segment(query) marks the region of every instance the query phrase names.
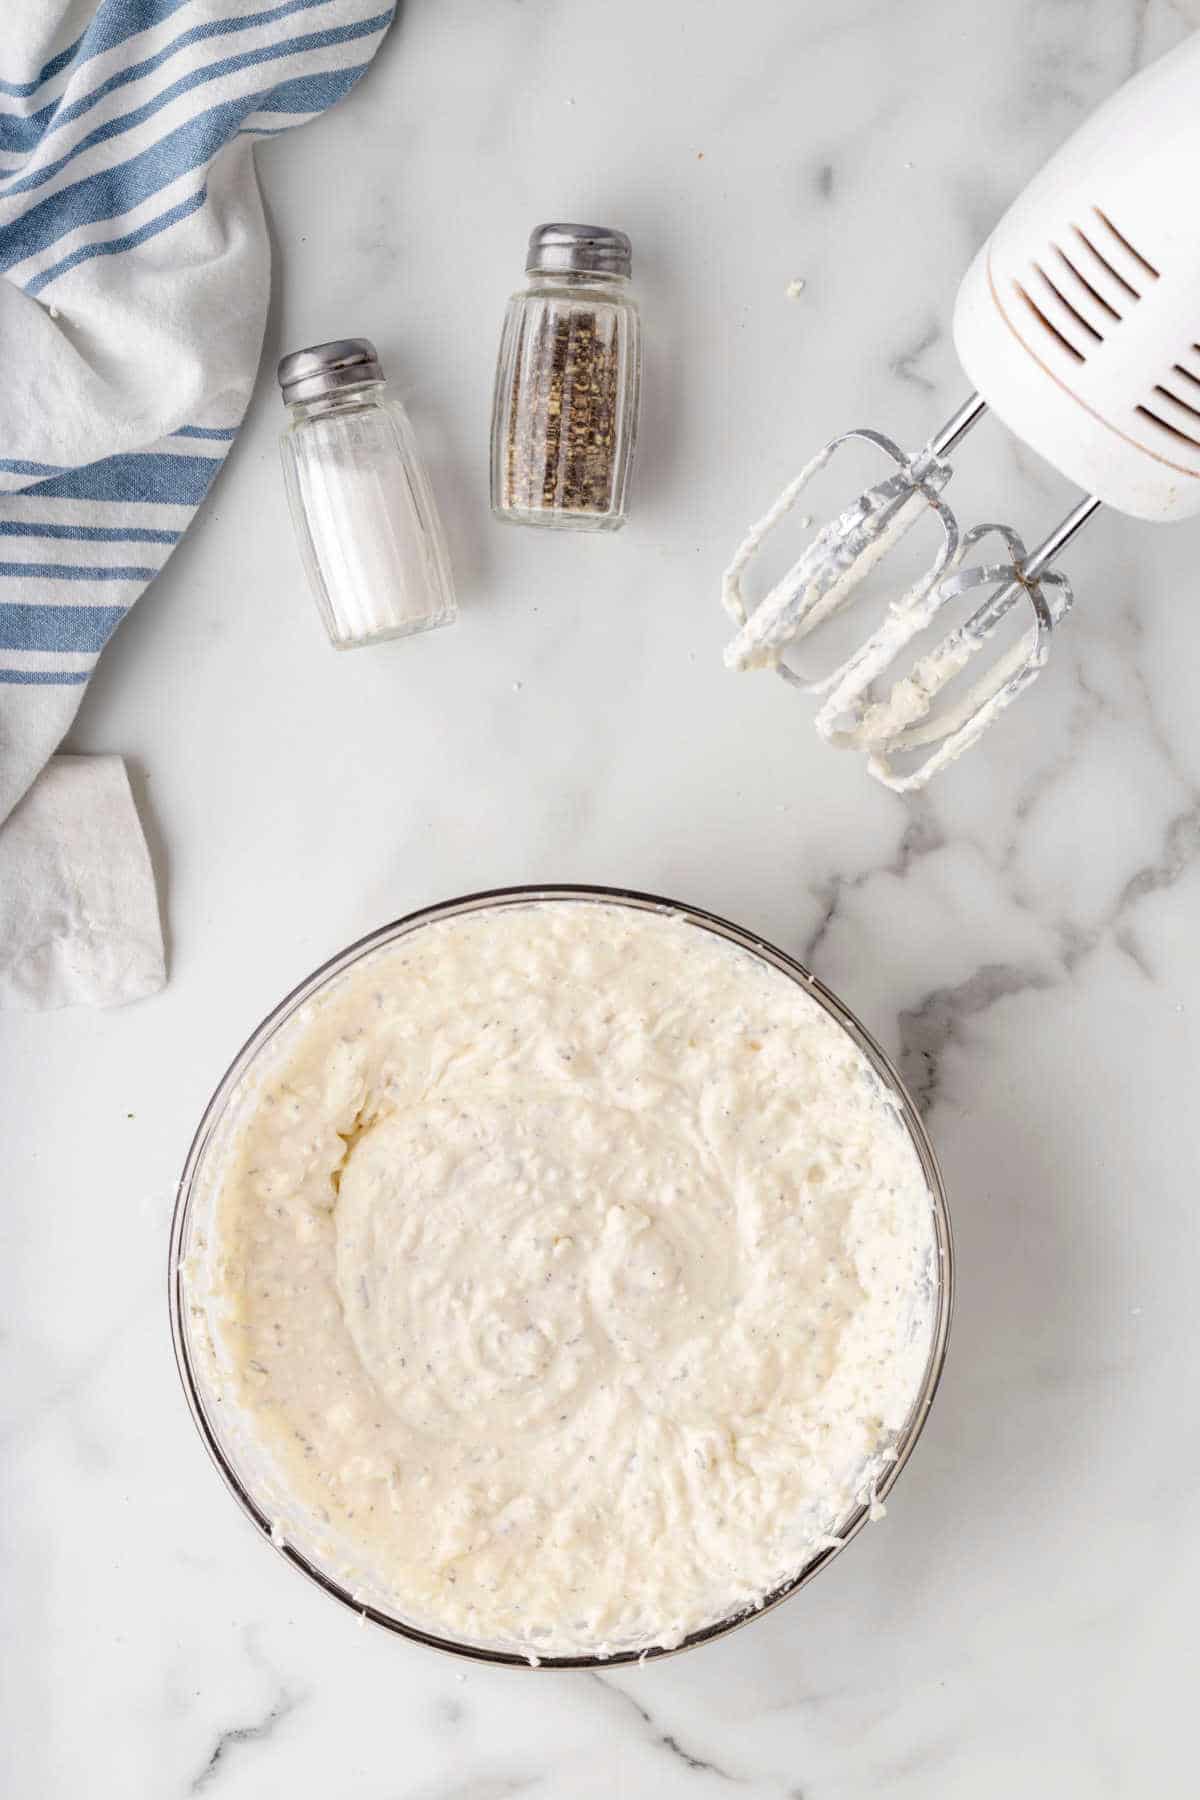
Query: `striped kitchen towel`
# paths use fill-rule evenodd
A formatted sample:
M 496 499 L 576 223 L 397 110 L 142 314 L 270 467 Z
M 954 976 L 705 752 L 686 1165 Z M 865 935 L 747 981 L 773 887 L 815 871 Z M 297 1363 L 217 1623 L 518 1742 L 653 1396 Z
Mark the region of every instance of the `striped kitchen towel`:
M 389 0 L 4 0 L 0 42 L 0 467 L 0 822 L 7 817 L 67 731 L 98 655 L 121 619 L 163 565 L 207 492 L 242 421 L 259 361 L 268 296 L 269 246 L 253 164 L 253 143 L 318 114 L 348 91 L 363 73 L 394 14 Z

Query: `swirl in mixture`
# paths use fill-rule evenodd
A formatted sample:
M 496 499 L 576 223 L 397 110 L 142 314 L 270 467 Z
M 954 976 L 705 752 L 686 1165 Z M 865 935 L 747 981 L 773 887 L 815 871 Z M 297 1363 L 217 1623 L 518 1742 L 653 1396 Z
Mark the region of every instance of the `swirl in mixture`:
M 595 902 L 547 900 L 431 923 L 349 970 L 289 1021 L 226 1154 L 218 1215 L 231 1395 L 271 1453 L 312 1529 L 373 1600 L 438 1633 L 540 1656 L 667 1644 L 760 1600 L 801 1569 L 852 1508 L 905 1424 L 925 1370 L 931 1336 L 934 1242 L 929 1191 L 908 1132 L 863 1054 L 818 1003 L 771 966 L 681 919 Z

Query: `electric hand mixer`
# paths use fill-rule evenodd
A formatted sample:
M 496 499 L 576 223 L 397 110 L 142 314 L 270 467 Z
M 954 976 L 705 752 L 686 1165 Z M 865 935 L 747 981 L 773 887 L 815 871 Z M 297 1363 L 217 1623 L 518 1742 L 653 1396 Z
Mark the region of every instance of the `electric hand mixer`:
M 882 433 L 859 429 L 835 438 L 817 454 L 748 535 L 723 579 L 723 601 L 740 628 L 725 654 L 731 669 L 769 667 L 823 699 L 816 726 L 829 741 L 864 749 L 872 773 L 895 791 L 913 790 L 963 752 L 1030 684 L 1046 661 L 1051 634 L 1072 604 L 1071 585 L 1051 564 L 1101 504 L 1147 521 L 1175 521 L 1200 512 L 1200 229 L 1195 218 L 1200 171 L 1200 33 L 1129 82 L 1078 130 L 1006 214 L 970 265 L 953 314 L 956 351 L 975 392 L 921 450 L 908 455 Z M 1082 498 L 1031 553 L 1008 526 L 987 524 L 962 532 L 941 494 L 953 471 L 945 458 L 990 407 L 1019 438 L 1085 491 Z M 748 613 L 740 584 L 745 567 L 818 470 L 843 446 L 857 440 L 886 457 L 890 471 L 822 529 L 760 605 Z M 784 662 L 784 653 L 844 608 L 869 573 L 919 519 L 935 519 L 939 546 L 930 566 L 889 606 L 881 626 L 831 673 L 816 681 Z M 968 685 L 956 684 L 1018 606 L 1030 614 L 1024 633 Z M 896 661 L 905 648 L 965 607 L 967 616 L 948 628 L 896 678 Z

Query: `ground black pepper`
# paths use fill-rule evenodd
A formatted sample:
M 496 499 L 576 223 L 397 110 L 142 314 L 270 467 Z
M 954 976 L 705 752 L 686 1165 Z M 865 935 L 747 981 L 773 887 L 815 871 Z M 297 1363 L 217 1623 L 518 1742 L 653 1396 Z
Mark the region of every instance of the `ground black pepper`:
M 492 507 L 498 516 L 519 523 L 613 530 L 624 522 L 626 489 L 636 431 L 640 369 L 638 310 L 628 287 L 632 252 L 626 235 L 608 228 L 571 224 L 540 225 L 532 234 L 526 264 L 529 286 L 510 300 L 499 358 L 492 429 Z
M 531 308 L 519 353 L 513 360 L 511 386 L 507 404 L 502 503 L 508 507 L 606 513 L 613 507 L 619 407 L 620 363 L 616 318 L 611 311 L 550 304 Z

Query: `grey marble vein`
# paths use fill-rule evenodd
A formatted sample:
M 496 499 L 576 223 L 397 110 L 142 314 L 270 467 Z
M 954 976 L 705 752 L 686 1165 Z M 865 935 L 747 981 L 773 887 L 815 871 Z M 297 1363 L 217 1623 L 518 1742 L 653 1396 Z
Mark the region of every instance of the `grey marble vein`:
M 1070 971 L 1108 936 L 1116 946 L 1150 982 L 1158 976 L 1138 942 L 1131 914 L 1142 899 L 1174 887 L 1195 865 L 1200 854 L 1200 795 L 1186 809 L 1170 818 L 1157 855 L 1130 875 L 1098 924 L 1087 930 L 1062 926 L 1065 939 L 1064 963 Z
M 984 743 L 914 805 L 837 775 L 798 698 L 722 673 L 715 586 L 730 549 L 810 448 L 849 423 L 914 437 L 957 402 L 949 337 L 956 284 L 982 240 L 1047 155 L 1108 91 L 1200 24 L 1200 0 L 928 0 L 762 0 L 738 10 L 639 0 L 410 0 L 375 68 L 318 123 L 265 144 L 259 161 L 276 248 L 267 362 L 227 479 L 100 665 L 69 747 L 137 749 L 171 824 L 172 982 L 143 1009 L 4 1018 L 5 1253 L 0 1279 L 8 1396 L 0 1486 L 13 1662 L 2 1695 L 4 1792 L 32 1800 L 295 1795 L 304 1800 L 650 1800 L 661 1791 L 816 1800 L 991 1800 L 1052 1779 L 1056 1800 L 1138 1800 L 1193 1792 L 1189 1681 L 1200 1592 L 1186 1396 L 1196 1385 L 1193 1076 L 1200 1036 L 1200 747 L 1197 534 L 1102 516 L 1070 555 L 1079 598 L 1042 680 Z M 809 933 L 803 958 L 898 1047 L 952 1177 L 965 1277 L 946 1383 L 887 1523 L 788 1609 L 669 1668 L 548 1682 L 481 1671 L 464 1692 L 433 1656 L 349 1624 L 245 1533 L 207 1464 L 178 1392 L 162 1304 L 163 1211 L 137 1204 L 172 1187 L 207 1091 L 247 1030 L 309 967 L 383 919 L 453 893 L 557 876 L 677 893 L 756 928 Z M 273 354 L 360 328 L 374 334 L 433 460 L 463 602 L 457 633 L 333 659 L 301 588 L 277 466 Z M 563 210 L 628 228 L 647 332 L 641 452 L 628 531 L 595 540 L 498 531 L 486 513 L 487 417 L 497 337 L 530 226 Z M 1059 480 L 993 418 L 964 447 L 955 486 L 966 524 L 999 513 L 1032 540 L 1064 510 Z M 795 1677 L 818 1669 L 822 1703 Z
M 934 1737 L 927 1737 L 915 1743 L 911 1747 L 879 1764 L 876 1773 L 880 1793 L 890 1794 L 901 1784 L 913 1780 L 913 1790 L 918 1796 L 924 1791 L 923 1784 L 943 1765 L 962 1754 L 963 1746 L 961 1737 L 956 1733 L 943 1732 Z
M 462 1724 L 467 1716 L 467 1709 L 463 1702 L 453 1695 L 439 1696 L 434 1705 L 434 1715 L 438 1722 L 449 1728 L 455 1728 Z
M 1153 0 L 1134 0 L 1132 11 L 1132 26 L 1129 59 L 1129 74 L 1135 73 L 1144 64 L 1148 17 Z
M 908 817 L 895 852 L 892 856 L 852 875 L 834 874 L 812 888 L 822 910 L 817 922 L 804 941 L 800 954 L 801 963 L 817 974 L 816 962 L 828 934 L 840 916 L 840 909 L 846 894 L 861 889 L 880 874 L 904 879 L 918 860 L 944 848 L 947 841 L 945 832 L 937 817 L 934 801 L 928 793 L 917 793 L 907 802 Z
M 301 1702 L 302 1696 L 281 1687 L 266 1713 L 258 1720 L 246 1725 L 229 1728 L 220 1733 L 204 1766 L 190 1784 L 187 1791 L 192 1794 L 204 1793 L 223 1775 L 231 1752 L 251 1743 L 260 1743 L 270 1739 L 282 1722 L 294 1713 Z
M 920 368 L 921 359 L 943 339 L 944 329 L 938 318 L 931 318 L 910 341 L 888 359 L 887 368 L 897 379 L 930 395 L 937 391 L 937 383 Z
M 483 1774 L 462 1778 L 455 1776 L 444 1782 L 423 1783 L 417 1790 L 405 1789 L 397 1793 L 396 1800 L 512 1800 L 516 1796 L 530 1793 L 545 1786 L 545 1776 L 541 1774 Z
M 1122 924 L 1128 911 L 1146 896 L 1171 888 L 1192 868 L 1200 854 L 1200 795 L 1185 810 L 1170 819 L 1159 856 L 1154 861 L 1139 868 L 1126 882 L 1113 909 L 1113 924 Z
M 1168 815 L 1153 857 L 1140 863 L 1124 880 L 1111 901 L 1090 924 L 1063 915 L 1051 921 L 1060 940 L 1063 969 L 1069 974 L 1101 943 L 1111 940 L 1149 980 L 1155 975 L 1138 944 L 1131 917 L 1140 900 L 1178 884 L 1200 857 L 1200 787 L 1192 778 L 1162 721 L 1137 651 L 1144 625 L 1133 606 L 1127 604 L 1117 616 L 1128 647 L 1121 665 L 1129 683 L 1139 730 L 1157 754 L 1164 775 L 1181 790 L 1184 803 Z M 1098 722 L 1121 724 L 1127 711 L 1091 681 L 1082 665 L 1074 669 L 1074 697 L 1065 745 L 1028 782 L 1014 805 L 1011 828 L 999 866 L 1011 879 L 1023 828 L 1061 780 L 1081 774 L 1080 763 L 1089 753 L 1090 740 Z M 1031 904 L 1018 888 L 1013 894 L 1020 904 Z
M 1038 969 L 991 963 L 975 971 L 969 978 L 955 985 L 934 990 L 916 1006 L 900 1012 L 900 1071 L 920 1109 L 927 1113 L 938 1100 L 941 1081 L 941 1060 L 947 1046 L 960 1038 L 967 1021 L 977 1017 L 1003 999 L 1053 986 L 1053 979 Z
M 701 1757 L 681 1744 L 675 1735 L 664 1730 L 655 1717 L 630 1694 L 596 1671 L 591 1671 L 591 1679 L 607 1692 L 617 1696 L 642 1722 L 654 1742 L 689 1769 L 714 1775 L 730 1783 L 740 1783 L 742 1777 L 712 1761 Z

